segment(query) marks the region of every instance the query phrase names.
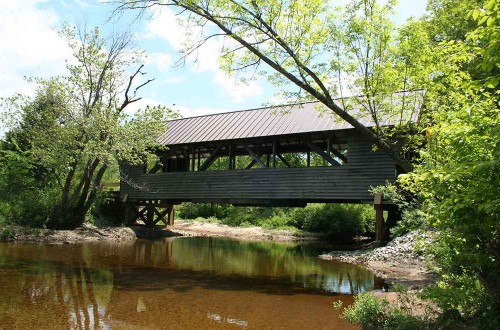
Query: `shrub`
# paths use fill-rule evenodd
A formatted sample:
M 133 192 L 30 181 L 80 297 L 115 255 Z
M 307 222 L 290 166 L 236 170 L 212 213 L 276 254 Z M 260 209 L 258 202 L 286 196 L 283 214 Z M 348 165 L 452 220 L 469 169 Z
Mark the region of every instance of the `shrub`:
M 405 309 L 391 305 L 385 298 L 381 299 L 377 298 L 373 294 L 365 292 L 356 296 L 356 299 L 353 305 L 346 307 L 342 314 L 343 317 L 350 322 L 358 325 L 365 329 L 379 329 L 402 330 L 411 330 L 428 328 L 428 323 L 424 318 L 410 314 L 410 309 Z M 339 308 L 339 304 L 333 305 Z
M 275 207 L 246 207 L 226 205 L 184 203 L 179 208 L 179 216 L 184 219 L 188 219 L 216 217 L 222 223 L 231 226 L 261 226 L 265 228 L 274 229 L 302 230 L 329 234 L 333 237 L 351 237 L 362 234 L 373 233 L 374 229 L 374 212 L 371 205 L 341 204 L 310 204 L 303 208 Z
M 195 219 L 200 217 L 203 218 L 216 217 L 220 219 L 226 217 L 229 211 L 229 210 L 233 208 L 231 205 L 225 205 L 205 203 L 191 203 L 183 203 L 177 207 L 178 214 L 180 218 L 185 219 Z
M 412 195 L 404 191 L 395 185 L 388 182 L 386 185 L 372 188 L 371 193 L 382 193 L 385 199 L 390 201 L 397 205 L 401 214 L 401 218 L 394 227 L 390 230 L 392 238 L 402 236 L 412 231 L 426 227 L 426 217 L 421 205 Z
M 96 199 L 93 204 L 90 215 L 88 216 L 88 220 L 95 225 L 107 225 L 118 226 L 122 224 L 124 216 L 123 211 L 123 206 L 121 202 L 117 200 L 114 192 L 110 191 L 101 191 L 98 195 Z
M 14 237 L 14 231 L 9 228 L 0 228 L 0 242 L 2 241 L 6 241 Z
M 374 212 L 370 205 L 342 204 L 310 204 L 305 208 L 295 210 L 292 214 L 292 224 L 300 229 L 313 232 L 321 232 L 329 234 L 335 237 L 343 237 L 347 236 L 352 237 L 361 234 L 370 233 L 374 231 Z

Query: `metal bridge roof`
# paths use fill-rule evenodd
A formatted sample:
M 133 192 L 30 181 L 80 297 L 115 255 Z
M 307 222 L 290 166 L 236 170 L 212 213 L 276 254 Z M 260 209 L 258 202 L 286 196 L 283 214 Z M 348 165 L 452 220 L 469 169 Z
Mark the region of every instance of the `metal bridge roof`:
M 166 145 L 174 145 L 231 140 L 285 135 L 351 129 L 351 125 L 342 121 L 322 104 L 316 101 L 296 104 L 245 110 L 186 118 L 169 121 L 167 131 L 159 139 L 160 143 Z M 419 114 L 423 99 L 424 92 L 421 90 L 409 92 L 399 92 L 394 94 L 391 101 L 392 106 L 405 103 L 406 118 L 415 121 Z M 358 102 L 352 102 L 352 98 L 343 100 L 349 100 L 350 114 L 359 119 L 362 124 L 368 127 L 373 127 L 375 123 Z M 381 125 L 393 125 L 395 121 L 388 116 L 380 120 Z M 334 101 L 342 108 L 342 100 L 338 99 Z

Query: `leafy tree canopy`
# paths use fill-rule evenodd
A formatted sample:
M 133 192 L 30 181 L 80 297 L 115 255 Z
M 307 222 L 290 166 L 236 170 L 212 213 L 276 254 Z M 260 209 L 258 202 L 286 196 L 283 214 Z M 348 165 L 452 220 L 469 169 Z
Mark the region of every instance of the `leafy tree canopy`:
M 139 89 L 153 80 L 139 80 L 143 74 L 139 64 L 140 54 L 131 47 L 131 37 L 127 34 L 113 36 L 108 39 L 101 38 L 98 28 L 88 32 L 85 28 L 75 28 L 65 25 L 60 32 L 73 50 L 73 58 L 67 61 L 68 75 L 55 77 L 48 79 L 30 79 L 38 86 L 34 97 L 16 95 L 4 101 L 10 110 L 9 116 L 12 128 L 8 138 L 19 141 L 25 150 L 29 150 L 31 161 L 45 169 L 57 184 L 59 188 L 59 200 L 54 207 L 47 223 L 49 227 L 75 227 L 83 222 L 101 186 L 103 177 L 107 170 L 119 161 L 137 162 L 142 160 L 146 153 L 151 153 L 157 146 L 156 138 L 165 130 L 167 119 L 176 115 L 172 111 L 163 107 L 147 107 L 130 116 L 125 111 L 129 105 L 139 100 L 137 93 Z M 136 66 L 135 71 L 128 73 L 129 68 Z

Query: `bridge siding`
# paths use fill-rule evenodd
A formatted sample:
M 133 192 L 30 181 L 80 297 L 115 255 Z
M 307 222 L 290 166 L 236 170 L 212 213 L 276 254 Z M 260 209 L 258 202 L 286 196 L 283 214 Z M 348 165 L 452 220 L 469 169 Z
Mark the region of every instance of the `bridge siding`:
M 347 156 L 349 161 L 347 165 L 334 167 L 278 168 L 224 171 L 178 172 L 144 174 L 139 167 L 123 166 L 122 171 L 128 174 L 131 179 L 140 186 L 145 186 L 147 190 L 141 191 L 132 187 L 125 182 L 121 182 L 121 195 L 128 194 L 128 201 L 155 199 L 182 201 L 218 201 L 237 202 L 237 200 L 299 200 L 313 202 L 322 202 L 349 201 L 353 202 L 373 200 L 373 196 L 368 192 L 371 186 L 384 184 L 388 180 L 393 181 L 395 177 L 395 165 L 393 160 L 382 151 L 371 151 L 371 144 L 356 135 L 351 135 L 349 139 Z

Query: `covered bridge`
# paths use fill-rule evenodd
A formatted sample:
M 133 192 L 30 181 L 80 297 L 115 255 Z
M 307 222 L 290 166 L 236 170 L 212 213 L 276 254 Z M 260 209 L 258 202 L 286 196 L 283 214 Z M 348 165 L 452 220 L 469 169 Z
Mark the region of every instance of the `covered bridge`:
M 173 205 L 186 202 L 230 203 L 236 205 L 281 206 L 305 206 L 308 202 L 347 203 L 372 203 L 374 198 L 369 191 L 371 186 L 381 185 L 388 181 L 394 181 L 397 175 L 395 161 L 381 150 L 373 151 L 372 143 L 361 136 L 348 124 L 343 122 L 316 101 L 292 105 L 254 109 L 179 119 L 170 121 L 167 130 L 158 140 L 168 148 L 160 154 L 160 163 L 141 166 L 121 165 L 121 200 L 140 209 L 134 208 L 135 216 L 154 223 L 169 214 L 173 223 Z M 395 95 L 394 103 L 406 99 L 407 104 L 412 104 L 411 116 L 417 116 L 422 102 L 422 92 L 402 92 Z M 365 115 L 361 122 L 368 127 L 375 126 L 370 117 Z M 362 104 L 353 110 L 362 118 Z M 381 125 L 392 125 L 390 119 L 381 119 Z M 155 211 L 154 207 L 164 207 L 164 211 Z

